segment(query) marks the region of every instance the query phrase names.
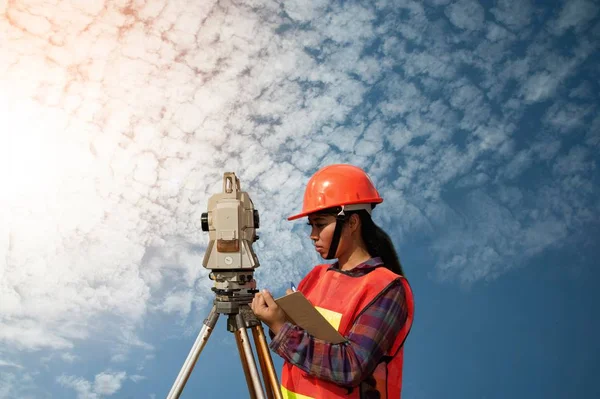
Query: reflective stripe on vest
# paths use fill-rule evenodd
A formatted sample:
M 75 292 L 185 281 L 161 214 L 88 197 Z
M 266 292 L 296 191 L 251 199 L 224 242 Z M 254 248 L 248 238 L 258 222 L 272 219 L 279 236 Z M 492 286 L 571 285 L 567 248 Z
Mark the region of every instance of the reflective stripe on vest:
M 295 393 L 288 390 L 283 386 L 281 386 L 282 395 L 283 399 L 315 399 L 315 398 L 300 394 Z

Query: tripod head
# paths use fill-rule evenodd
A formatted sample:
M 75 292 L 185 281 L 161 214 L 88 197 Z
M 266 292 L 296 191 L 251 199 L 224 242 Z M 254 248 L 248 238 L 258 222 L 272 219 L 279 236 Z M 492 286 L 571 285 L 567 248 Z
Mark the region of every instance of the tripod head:
M 227 302 L 231 304 L 231 312 L 224 309 L 223 313 L 236 313 L 237 309 L 236 303 L 249 303 L 256 292 L 256 282 L 253 277 L 254 269 L 260 266 L 258 259 L 251 246 L 258 238 L 256 231 L 259 226 L 259 215 L 248 193 L 241 191 L 239 178 L 232 172 L 225 172 L 223 179 L 223 192 L 210 196 L 208 203 L 208 212 L 201 214 L 202 230 L 209 233 L 210 240 L 203 261 L 203 266 L 211 271 L 209 278 L 215 282 L 213 289 L 217 296 L 216 302 Z

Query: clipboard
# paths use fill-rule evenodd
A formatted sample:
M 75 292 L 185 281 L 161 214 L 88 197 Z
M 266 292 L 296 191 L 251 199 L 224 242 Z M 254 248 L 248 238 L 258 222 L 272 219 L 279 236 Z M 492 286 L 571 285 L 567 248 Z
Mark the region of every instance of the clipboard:
M 284 311 L 289 321 L 305 330 L 311 335 L 319 339 L 335 344 L 345 342 L 346 338 L 339 333 L 319 312 L 301 292 L 297 291 L 274 300 Z

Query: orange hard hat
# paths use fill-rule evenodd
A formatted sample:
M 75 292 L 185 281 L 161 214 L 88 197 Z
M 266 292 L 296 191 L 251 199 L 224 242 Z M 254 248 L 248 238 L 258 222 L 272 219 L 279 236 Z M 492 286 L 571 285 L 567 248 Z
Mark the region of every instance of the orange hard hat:
M 334 207 L 358 204 L 377 204 L 383 201 L 366 172 L 359 167 L 347 164 L 334 164 L 322 168 L 315 173 L 310 179 L 305 190 L 304 196 L 303 207 L 301 213 L 288 217 L 288 220 L 294 220 L 308 215 L 314 212 Z

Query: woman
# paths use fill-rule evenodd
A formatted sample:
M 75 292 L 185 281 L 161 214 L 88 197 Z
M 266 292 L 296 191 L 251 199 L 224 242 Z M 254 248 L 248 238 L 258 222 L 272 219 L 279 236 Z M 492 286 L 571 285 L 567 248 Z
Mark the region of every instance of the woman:
M 387 234 L 371 220 L 371 209 L 383 201 L 367 174 L 357 166 L 336 164 L 322 168 L 311 177 L 305 191 L 302 212 L 287 219 L 292 220 L 307 216 L 311 229 L 310 237 L 318 253 L 325 259 L 338 259 L 335 263 L 315 266 L 297 287 L 309 300 L 348 341 L 340 344 L 332 344 L 310 336 L 307 332 L 285 320 L 285 314 L 277 305 L 268 290 L 257 293 L 252 303 L 252 309 L 258 318 L 270 328 L 272 340 L 269 346 L 285 360 L 281 376 L 283 397 L 300 399 L 317 398 L 400 398 L 402 381 L 403 345 L 412 323 L 414 306 L 412 293 L 406 280 L 393 245 Z

